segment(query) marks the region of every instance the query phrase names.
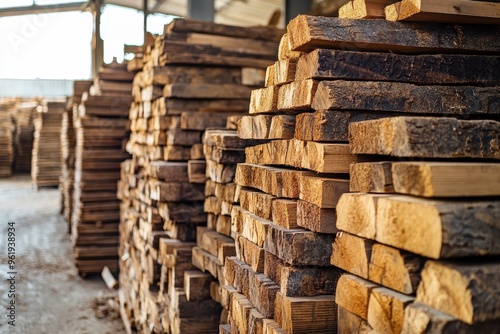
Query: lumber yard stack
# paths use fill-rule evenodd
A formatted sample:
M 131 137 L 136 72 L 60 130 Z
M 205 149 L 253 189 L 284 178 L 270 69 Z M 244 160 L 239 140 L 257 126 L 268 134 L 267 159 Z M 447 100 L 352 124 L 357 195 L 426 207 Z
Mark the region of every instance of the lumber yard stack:
M 271 140 L 246 149 L 246 162 L 237 166 L 235 180 L 242 188 L 239 197 L 240 206 L 232 206 L 232 230 L 238 240 L 245 240 L 246 251 L 226 260 L 223 302 L 229 313 L 229 325 L 221 326 L 221 332 L 260 333 L 346 333 L 375 331 L 381 333 L 438 333 L 495 331 L 500 321 L 497 251 L 492 241 L 499 233 L 498 189 L 499 127 L 499 61 L 498 26 L 461 26 L 300 16 L 290 22 L 280 44 L 278 62 L 266 70 L 266 87 L 252 92 L 249 115 L 241 119 L 238 129 L 240 138 Z M 394 172 L 398 170 L 405 185 L 422 191 L 404 193 L 423 197 L 424 190 L 435 182 L 449 191 L 430 196 L 440 199 L 426 199 L 402 195 L 368 194 L 375 185 L 387 193 L 395 192 Z M 397 159 L 418 159 L 422 162 L 390 162 Z M 432 181 L 440 171 L 442 181 Z
M 17 102 L 15 109 L 15 135 L 14 146 L 15 150 L 14 161 L 14 172 L 19 173 L 30 173 L 31 169 L 32 156 L 32 152 L 34 140 L 34 127 L 33 118 L 36 112 L 36 108 L 40 103 L 40 101 L 34 100 L 26 100 Z
M 46 187 L 53 187 L 58 186 L 61 173 L 61 165 L 57 162 L 61 161 L 61 143 L 60 139 L 61 133 L 61 125 L 62 115 L 65 108 L 65 102 L 59 101 L 45 101 L 38 106 L 33 119 L 34 125 L 34 138 L 32 154 L 31 173 L 32 181 L 35 188 Z
M 76 80 L 73 85 L 73 95 L 69 99 L 62 117 L 61 130 L 61 153 L 62 157 L 60 185 L 59 186 L 61 194 L 61 213 L 67 222 L 68 224 L 68 232 L 71 233 L 71 224 L 72 210 L 74 202 L 73 197 L 75 160 L 76 136 L 74 126 L 74 118 L 78 118 L 78 106 L 81 101 L 82 95 L 89 90 L 92 83 L 92 81 L 80 81 Z
M 391 21 L 402 21 L 425 22 L 465 24 L 500 24 L 500 5 L 497 1 L 493 0 L 478 1 L 474 0 L 457 0 L 442 2 L 443 1 L 427 0 L 349 0 L 339 10 L 339 17 L 353 19 L 385 19 Z
M 73 205 L 72 209 L 71 228 L 73 247 L 74 263 L 80 275 L 100 273 L 105 265 L 112 271 L 118 271 L 118 250 L 119 238 L 118 234 L 119 216 L 119 201 L 116 197 L 117 183 L 120 177 L 120 163 L 129 157 L 125 149 L 125 144 L 128 136 L 129 128 L 127 116 L 132 99 L 131 95 L 133 75 L 127 71 L 127 64 L 120 64 L 112 63 L 102 67 L 88 92 L 83 93 L 80 103 L 74 112 L 73 122 L 76 138 L 74 174 Z
M 228 117 L 247 113 L 251 89 L 262 84 L 266 67 L 274 62 L 281 31 L 266 27 L 243 28 L 205 22 L 177 19 L 165 27 L 165 33 L 157 38 L 153 47 L 147 48 L 143 56 L 144 67 L 134 78 L 134 101 L 130 109 L 131 135 L 127 148 L 133 158 L 123 163 L 118 195 L 121 200 L 120 288 L 121 314 L 127 328 L 134 327 L 144 333 L 218 333 L 221 313 L 221 305 L 210 298 L 207 288 L 214 279 L 196 270 L 192 262 L 192 250 L 197 241 L 197 227 L 207 226 L 207 215 L 204 211 L 206 174 L 205 167 L 214 164 L 205 161 L 202 141 L 204 130 L 210 127 L 225 128 Z M 219 170 L 228 182 L 230 171 Z
M 0 102 L 0 171 L 0 177 L 10 177 L 12 174 L 12 166 L 14 157 L 13 138 L 14 125 L 13 125 L 11 113 L 14 102 L 7 99 L 2 99 Z

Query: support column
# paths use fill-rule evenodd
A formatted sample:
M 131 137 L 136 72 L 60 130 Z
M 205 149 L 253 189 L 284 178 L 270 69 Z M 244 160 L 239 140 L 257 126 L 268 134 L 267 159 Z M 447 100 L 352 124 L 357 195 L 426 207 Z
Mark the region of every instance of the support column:
M 300 14 L 306 14 L 311 12 L 312 4 L 313 0 L 285 0 L 285 16 L 286 24 L 295 17 Z
M 94 11 L 94 27 L 92 45 L 92 76 L 93 78 L 97 77 L 99 70 L 103 63 L 103 55 L 104 51 L 103 42 L 100 32 L 101 13 L 102 7 L 102 0 L 95 0 L 94 3 L 95 6 Z
M 188 0 L 187 5 L 188 3 L 188 17 L 196 20 L 209 21 L 214 21 L 215 9 L 214 0 Z

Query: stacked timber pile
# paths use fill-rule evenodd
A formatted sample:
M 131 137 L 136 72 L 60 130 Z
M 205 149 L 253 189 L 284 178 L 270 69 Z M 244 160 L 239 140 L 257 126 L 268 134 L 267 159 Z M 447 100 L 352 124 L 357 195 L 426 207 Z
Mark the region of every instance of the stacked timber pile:
M 340 8 L 338 13 L 340 18 L 359 19 L 363 18 L 372 19 L 385 19 L 391 21 L 435 22 L 440 23 L 469 24 L 500 24 L 500 4 L 493 0 L 480 1 L 472 0 L 458 0 L 445 2 L 432 0 L 404 0 L 400 1 L 396 0 L 350 0 Z
M 145 333 L 155 332 L 176 333 L 217 333 L 220 319 L 221 306 L 211 298 L 206 289 L 211 280 L 209 276 L 195 270 L 192 261 L 192 249 L 196 244 L 198 226 L 207 226 L 207 215 L 204 211 L 205 189 L 205 167 L 212 164 L 204 161 L 202 138 L 204 130 L 209 127 L 224 127 L 229 116 L 247 113 L 251 87 L 262 84 L 266 67 L 273 63 L 281 33 L 277 29 L 264 27 L 250 28 L 234 27 L 211 23 L 177 19 L 165 27 L 165 33 L 157 39 L 150 53 L 143 54 L 144 67 L 134 78 L 134 102 L 130 108 L 131 136 L 127 148 L 134 158 L 123 164 L 118 195 L 121 199 L 120 291 L 122 315 L 126 326 L 135 327 Z M 220 170 L 216 169 L 226 181 L 230 178 L 229 171 Z
M 385 159 L 374 155 L 391 155 L 401 158 L 452 158 L 499 159 L 499 123 L 488 119 L 498 119 L 500 45 L 495 42 L 500 31 L 497 26 L 490 27 L 395 23 L 382 20 L 345 20 L 334 18 L 300 16 L 290 22 L 280 45 L 278 62 L 267 70 L 266 87 L 252 92 L 250 115 L 241 119 L 238 130 L 240 138 L 271 140 L 246 149 L 246 163 L 237 165 L 235 182 L 242 187 L 239 198 L 240 206 L 232 206 L 232 228 L 237 240 L 246 240 L 246 251 L 226 260 L 225 277 L 228 284 L 223 289 L 223 301 L 229 312 L 229 326 L 222 326 L 221 331 L 247 333 L 349 333 L 371 329 L 380 333 L 400 333 L 405 326 L 407 332 L 419 333 L 439 327 L 443 320 L 457 324 L 453 317 L 473 326 L 474 331 L 498 327 L 498 266 L 490 255 L 499 255 L 490 241 L 499 233 L 497 202 L 483 198 L 479 203 L 470 199 L 457 200 L 453 206 L 427 203 L 417 198 L 345 194 L 358 189 L 353 183 L 362 181 L 391 193 L 390 166 L 369 162 Z M 474 269 L 463 262 L 426 262 L 426 257 L 440 259 L 484 255 Z M 466 164 L 456 163 L 456 181 L 466 174 Z M 490 235 L 478 237 L 471 226 L 484 226 Z M 421 165 L 405 173 L 406 181 L 411 184 Z M 375 223 L 384 214 L 384 237 L 377 238 L 382 231 Z M 498 175 L 490 172 L 487 183 L 498 184 Z M 439 255 L 439 251 L 450 246 L 461 250 Z M 490 287 L 492 296 L 484 305 L 482 297 Z M 479 180 L 471 179 L 459 184 L 479 185 Z M 475 166 L 493 171 L 499 165 Z M 473 296 L 473 302 L 461 302 L 466 294 Z M 429 246 L 438 254 L 421 254 Z M 477 196 L 497 196 L 494 190 Z M 453 311 L 464 303 L 468 310 Z M 450 285 L 454 280 L 448 277 L 460 278 L 456 286 Z M 393 203 L 381 210 L 380 203 Z M 401 221 L 397 232 L 394 224 Z M 351 274 L 340 277 L 344 270 Z M 484 290 L 474 286 L 484 284 Z M 357 168 L 365 173 L 358 176 Z M 461 194 L 458 186 L 453 192 Z
M 36 188 L 45 187 L 54 187 L 59 185 L 59 178 L 61 174 L 61 166 L 59 162 L 61 161 L 61 127 L 62 115 L 65 109 L 65 102 L 58 102 L 48 101 L 43 104 L 38 106 L 34 116 L 34 138 L 32 154 L 31 173 L 33 183 Z
M 84 93 L 74 117 L 74 126 L 76 137 L 72 217 L 72 232 L 74 260 L 76 267 L 81 275 L 100 272 L 104 266 L 108 266 L 110 270 L 118 271 L 118 248 L 119 202 L 116 198 L 117 182 L 120 177 L 120 163 L 129 157 L 124 148 L 128 133 L 128 111 L 132 100 L 131 96 L 133 75 L 127 72 L 126 65 L 113 63 L 102 67 L 89 93 Z
M 14 126 L 12 120 L 11 114 L 12 106 L 12 102 L 8 100 L 0 100 L 0 177 L 10 177 L 12 174 L 12 166 L 14 157 L 13 136 Z
M 78 106 L 81 101 L 81 98 L 84 92 L 88 91 L 93 81 L 75 81 L 73 87 L 73 96 L 69 99 L 65 110 L 63 114 L 61 128 L 61 149 L 62 161 L 60 185 L 61 197 L 61 212 L 68 224 L 69 229 L 68 230 L 71 234 L 71 222 L 73 203 L 74 172 L 75 166 L 75 159 L 76 137 L 74 126 L 74 118 L 78 118 Z
M 30 173 L 32 158 L 32 153 L 34 138 L 34 126 L 33 119 L 36 109 L 40 102 L 34 100 L 30 101 L 29 100 L 20 102 L 16 105 L 15 118 L 16 127 L 15 136 L 15 148 L 14 171 L 17 173 Z

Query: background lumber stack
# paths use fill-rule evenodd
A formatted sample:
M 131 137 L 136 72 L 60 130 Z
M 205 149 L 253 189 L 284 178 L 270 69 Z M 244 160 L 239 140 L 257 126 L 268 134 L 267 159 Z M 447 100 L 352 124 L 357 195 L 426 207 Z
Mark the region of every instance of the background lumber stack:
M 198 226 L 207 226 L 207 215 L 203 211 L 205 196 L 205 160 L 202 143 L 203 131 L 209 127 L 224 127 L 229 116 L 247 113 L 251 87 L 262 84 L 265 67 L 272 63 L 276 53 L 280 32 L 272 27 L 240 28 L 211 23 L 177 19 L 165 27 L 165 34 L 156 39 L 154 47 L 143 55 L 144 68 L 134 78 L 134 101 L 130 109 L 131 137 L 126 147 L 134 158 L 122 166 L 122 176 L 118 194 L 122 199 L 121 212 L 120 281 L 122 301 L 122 315 L 127 326 L 135 327 L 144 332 L 189 333 L 218 333 L 221 306 L 209 297 L 207 286 L 213 279 L 207 274 L 196 271 L 192 263 L 192 249 L 196 244 Z
M 420 273 L 426 260 L 418 252 L 376 239 L 373 224 L 380 214 L 380 203 L 390 200 L 370 195 L 351 198 L 352 183 L 361 181 L 379 185 L 386 191 L 391 191 L 392 183 L 387 180 L 387 165 L 373 163 L 376 154 L 393 155 L 399 158 L 467 158 L 498 159 L 498 122 L 485 119 L 498 119 L 498 78 L 489 69 L 500 69 L 498 44 L 494 43 L 497 27 L 487 30 L 474 26 L 460 26 L 469 42 L 447 43 L 446 38 L 456 40 L 456 30 L 448 25 L 391 23 L 383 20 L 346 20 L 331 18 L 299 16 L 290 23 L 280 46 L 279 61 L 267 69 L 265 89 L 253 90 L 249 116 L 242 117 L 237 133 L 241 138 L 268 139 L 273 141 L 246 149 L 246 163 L 237 165 L 236 181 L 242 188 L 239 200 L 242 207 L 233 207 L 232 230 L 242 235 L 244 240 L 265 255 L 260 282 L 268 278 L 280 287 L 274 296 L 268 291 L 252 288 L 252 278 L 258 275 L 256 257 L 241 253 L 226 265 L 226 279 L 230 285 L 226 290 L 231 330 L 258 332 L 255 328 L 290 333 L 313 331 L 310 325 L 319 326 L 314 331 L 352 333 L 362 328 L 379 332 L 401 332 L 406 308 L 416 299 L 431 303 L 417 292 Z M 280 276 L 273 270 L 279 260 L 295 270 L 307 270 L 309 265 L 315 265 L 313 277 L 326 277 L 322 270 L 331 274 L 328 284 L 311 292 L 305 289 L 312 284 L 296 283 L 297 291 L 288 293 L 282 269 L 278 269 Z M 369 167 L 359 168 L 379 178 L 375 181 L 354 169 L 349 181 L 350 163 L 367 162 Z M 293 316 L 294 306 L 309 305 L 317 312 Z M 494 204 L 484 218 L 491 226 L 499 219 Z M 428 240 L 417 227 L 404 239 Z M 319 314 L 319 310 L 328 308 L 330 314 L 336 313 L 340 316 L 330 319 Z M 419 226 L 424 218 L 435 223 L 435 216 L 424 217 L 408 226 Z M 283 216 L 285 202 L 295 215 Z M 352 274 L 344 277 L 336 285 L 342 269 Z M 403 213 L 393 208 L 386 218 Z M 404 39 L 389 37 L 396 29 Z M 494 272 L 495 268 L 486 263 L 482 270 Z M 469 233 L 463 230 L 456 235 L 462 240 Z M 387 116 L 410 116 L 385 121 Z M 490 315 L 477 321 L 493 321 Z M 427 289 L 433 290 L 437 283 L 433 281 Z M 355 225 L 348 230 L 342 224 Z M 416 320 L 418 310 L 410 315 Z M 392 231 L 387 222 L 386 233 Z M 493 176 L 486 183 L 497 179 Z
M 62 167 L 60 187 L 61 195 L 61 212 L 68 224 L 68 230 L 71 234 L 71 224 L 72 210 L 74 202 L 73 196 L 74 182 L 75 157 L 76 141 L 76 136 L 74 126 L 74 118 L 78 118 L 78 106 L 81 101 L 81 98 L 84 92 L 88 91 L 93 81 L 75 81 L 73 87 L 73 96 L 69 99 L 62 118 L 61 133 L 61 143 Z
M 128 134 L 128 121 L 127 116 L 131 101 L 131 83 L 133 76 L 126 69 L 127 64 L 119 64 L 113 63 L 102 68 L 89 91 L 83 94 L 80 104 L 75 112 L 73 121 L 76 137 L 73 203 L 72 214 L 72 234 L 74 258 L 75 265 L 82 276 L 91 273 L 100 273 L 103 267 L 107 266 L 112 271 L 118 271 L 118 248 L 119 202 L 116 198 L 117 182 L 120 177 L 120 163 L 129 156 L 124 149 Z
M 58 186 L 61 173 L 61 165 L 57 162 L 61 161 L 61 123 L 62 117 L 65 107 L 65 102 L 45 101 L 43 105 L 38 106 L 33 119 L 35 132 L 34 133 L 34 140 L 32 154 L 31 174 L 33 183 L 35 188 L 44 187 L 53 187 Z
M 11 113 L 12 113 L 13 102 L 6 99 L 2 99 L 4 100 L 0 100 L 0 144 L 0 177 L 10 177 L 12 174 L 12 166 L 14 157 L 13 138 L 14 125 L 13 125 Z
M 15 119 L 15 140 L 14 144 L 15 148 L 14 169 L 15 173 L 31 173 L 32 152 L 34 139 L 34 128 L 33 119 L 36 109 L 40 102 L 35 100 L 27 100 L 25 101 L 21 101 L 16 104 Z

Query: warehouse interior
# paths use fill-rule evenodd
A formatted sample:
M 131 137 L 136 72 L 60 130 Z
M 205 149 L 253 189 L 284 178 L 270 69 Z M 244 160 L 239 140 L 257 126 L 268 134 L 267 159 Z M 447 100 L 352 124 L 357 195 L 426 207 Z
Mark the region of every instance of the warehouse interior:
M 141 333 L 196 334 L 429 333 L 500 333 L 500 6 L 495 0 L 7 0 L 0 3 L 0 124 L 1 302 L 5 314 L 0 323 L 1 333 Z

